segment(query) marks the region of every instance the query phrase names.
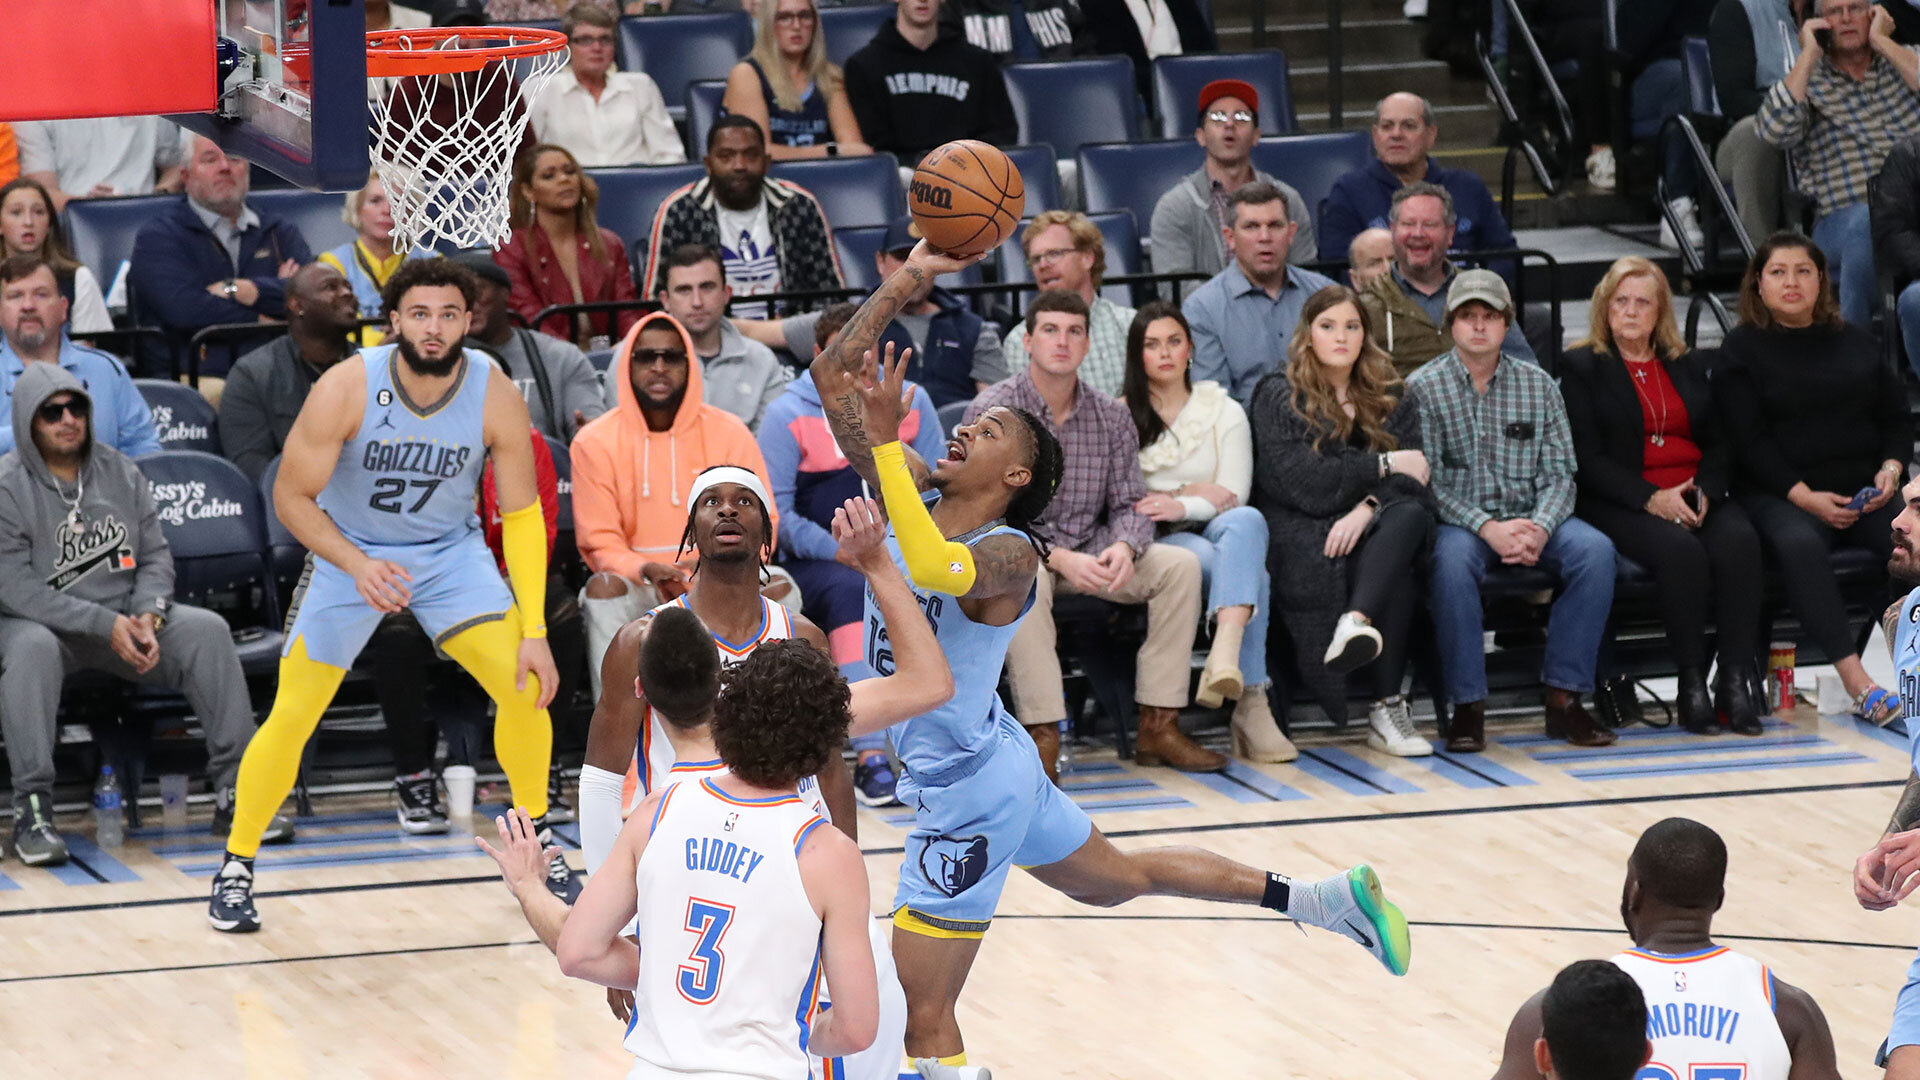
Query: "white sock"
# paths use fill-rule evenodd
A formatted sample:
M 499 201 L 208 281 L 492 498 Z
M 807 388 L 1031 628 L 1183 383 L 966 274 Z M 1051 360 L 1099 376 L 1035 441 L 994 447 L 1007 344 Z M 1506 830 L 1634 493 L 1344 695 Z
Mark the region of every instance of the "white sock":
M 596 874 L 607 858 L 623 824 L 621 800 L 625 776 L 584 763 L 578 781 L 579 803 L 577 815 L 582 848 L 588 873 Z

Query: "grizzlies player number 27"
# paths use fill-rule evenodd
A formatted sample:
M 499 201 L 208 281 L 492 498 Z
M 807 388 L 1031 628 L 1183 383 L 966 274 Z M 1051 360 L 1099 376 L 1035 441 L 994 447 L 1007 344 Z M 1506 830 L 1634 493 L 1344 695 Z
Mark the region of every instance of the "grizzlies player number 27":
M 407 510 L 408 513 L 418 513 L 423 509 L 443 481 L 439 479 L 405 481 L 399 478 L 387 477 L 376 480 L 369 503 L 373 509 L 396 514 L 402 511 L 401 504 L 407 488 L 411 486 L 422 489 L 420 495 Z

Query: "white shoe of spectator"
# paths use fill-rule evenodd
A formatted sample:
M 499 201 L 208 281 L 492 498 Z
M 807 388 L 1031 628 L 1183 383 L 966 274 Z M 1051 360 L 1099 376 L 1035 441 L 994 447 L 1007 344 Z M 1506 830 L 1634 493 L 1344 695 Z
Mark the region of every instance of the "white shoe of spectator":
M 1704 249 L 1705 240 L 1698 218 L 1695 201 L 1690 197 L 1682 197 L 1670 201 L 1669 207 L 1680 222 L 1688 246 L 1696 252 Z M 1671 226 L 1663 215 L 1661 226 L 1660 243 L 1663 248 L 1677 251 L 1681 247 L 1673 232 Z
M 1409 706 L 1403 696 L 1374 702 L 1370 708 L 1368 720 L 1370 731 L 1367 742 L 1369 748 L 1400 757 L 1415 757 L 1431 755 L 1432 745 L 1420 736 L 1411 719 Z
M 1403 7 L 1403 16 L 1409 19 L 1425 19 L 1428 14 L 1428 0 L 1405 0 Z
M 1586 161 L 1586 170 L 1588 183 L 1595 191 L 1610 192 L 1616 189 L 1616 161 L 1611 147 L 1603 146 L 1591 152 Z

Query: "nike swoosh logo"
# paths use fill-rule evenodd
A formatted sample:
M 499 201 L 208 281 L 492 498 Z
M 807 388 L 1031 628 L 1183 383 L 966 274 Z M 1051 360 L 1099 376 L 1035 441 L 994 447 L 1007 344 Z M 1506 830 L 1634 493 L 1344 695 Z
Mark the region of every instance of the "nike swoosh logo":
M 1359 940 L 1363 947 L 1371 949 L 1375 946 L 1373 939 L 1363 930 L 1349 920 L 1343 920 L 1346 926 Z

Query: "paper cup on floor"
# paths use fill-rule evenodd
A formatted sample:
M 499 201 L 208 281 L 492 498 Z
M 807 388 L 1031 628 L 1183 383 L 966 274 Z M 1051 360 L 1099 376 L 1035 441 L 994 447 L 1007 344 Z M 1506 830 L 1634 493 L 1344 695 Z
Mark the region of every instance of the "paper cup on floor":
M 442 773 L 448 797 L 448 810 L 450 818 L 464 820 L 469 819 L 473 811 L 476 781 L 475 768 L 467 765 L 449 765 Z
M 1821 675 L 1817 681 L 1817 711 L 1824 716 L 1851 714 L 1853 710 L 1853 700 L 1847 693 L 1841 679 L 1836 675 Z

